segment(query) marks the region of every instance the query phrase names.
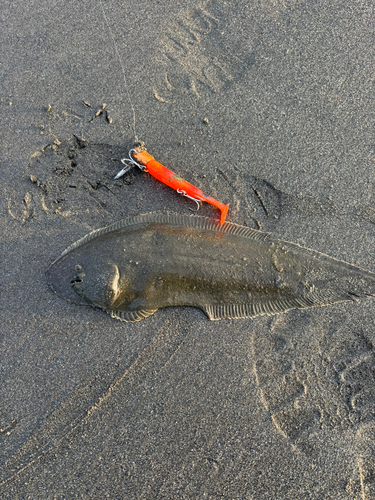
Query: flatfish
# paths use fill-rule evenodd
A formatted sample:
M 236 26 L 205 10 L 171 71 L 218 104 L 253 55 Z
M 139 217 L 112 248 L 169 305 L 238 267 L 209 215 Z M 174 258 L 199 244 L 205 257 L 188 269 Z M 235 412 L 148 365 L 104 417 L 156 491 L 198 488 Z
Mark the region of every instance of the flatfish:
M 375 295 L 375 274 L 315 251 L 275 238 L 269 233 L 227 222 L 221 225 L 207 218 L 174 214 L 153 213 L 128 218 L 88 234 L 67 248 L 46 272 L 47 281 L 56 294 L 73 303 L 93 306 L 109 313 L 113 317 L 125 321 L 138 321 L 151 315 L 160 308 L 171 306 L 189 306 L 201 308 L 211 320 L 226 318 L 234 319 L 277 314 L 293 309 L 300 309 L 326 305 Z

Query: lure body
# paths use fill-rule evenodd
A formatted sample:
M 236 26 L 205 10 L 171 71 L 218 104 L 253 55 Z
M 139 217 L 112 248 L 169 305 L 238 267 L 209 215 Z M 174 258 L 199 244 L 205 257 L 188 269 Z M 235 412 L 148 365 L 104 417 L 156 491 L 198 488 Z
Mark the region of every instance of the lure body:
M 363 270 L 315 251 L 273 238 L 270 234 L 226 222 L 222 226 L 206 218 L 173 214 L 148 214 L 123 220 L 89 234 L 69 247 L 47 270 L 47 279 L 54 292 L 69 301 L 79 304 L 88 304 L 106 311 L 113 317 L 126 321 L 137 321 L 151 315 L 159 308 L 170 306 L 191 306 L 201 308 L 210 319 L 255 317 L 262 314 L 272 315 L 292 309 L 321 306 L 375 294 L 375 274 Z
M 206 202 L 214 206 L 219 209 L 221 213 L 220 220 L 220 224 L 224 223 L 229 208 L 229 204 L 225 205 L 221 203 L 212 197 L 206 194 L 196 187 L 176 174 L 154 159 L 154 157 L 145 151 L 141 150 L 131 150 L 128 161 L 135 164 L 163 183 L 174 189 L 179 193 L 197 202 Z

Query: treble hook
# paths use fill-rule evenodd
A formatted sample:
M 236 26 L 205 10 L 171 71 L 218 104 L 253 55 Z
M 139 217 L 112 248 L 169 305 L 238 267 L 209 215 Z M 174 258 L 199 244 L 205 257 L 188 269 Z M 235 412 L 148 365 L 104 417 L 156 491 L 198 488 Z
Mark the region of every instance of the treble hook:
M 200 207 L 200 202 L 204 201 L 200 198 L 195 198 L 191 196 L 188 195 L 185 191 L 181 189 L 176 189 L 177 193 L 180 194 L 193 201 L 197 204 L 197 209 L 194 211 L 198 211 Z M 191 210 L 193 210 L 192 208 Z
M 113 178 L 116 180 L 123 176 L 126 173 L 130 170 L 133 165 L 138 167 L 139 168 L 143 171 L 147 172 L 147 170 L 145 166 L 140 164 L 134 160 L 132 156 L 132 152 L 139 153 L 143 150 L 138 150 L 132 149 L 128 152 L 129 158 L 125 158 L 121 159 L 121 162 L 126 166 Z

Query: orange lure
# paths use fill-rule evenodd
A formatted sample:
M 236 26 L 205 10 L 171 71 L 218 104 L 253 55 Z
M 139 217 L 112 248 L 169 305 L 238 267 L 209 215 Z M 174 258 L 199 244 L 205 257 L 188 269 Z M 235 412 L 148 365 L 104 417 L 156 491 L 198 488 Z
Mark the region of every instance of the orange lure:
M 130 165 L 136 165 L 142 170 L 149 173 L 154 177 L 165 184 L 174 189 L 180 194 L 196 202 L 199 208 L 199 202 L 206 202 L 214 206 L 219 209 L 221 213 L 220 220 L 220 224 L 224 223 L 228 210 L 229 204 L 225 205 L 216 200 L 185 180 L 155 160 L 152 155 L 142 150 L 136 150 L 132 149 L 129 153 L 129 158 L 120 160 L 127 166 L 116 175 L 116 179 L 120 177 L 130 169 Z

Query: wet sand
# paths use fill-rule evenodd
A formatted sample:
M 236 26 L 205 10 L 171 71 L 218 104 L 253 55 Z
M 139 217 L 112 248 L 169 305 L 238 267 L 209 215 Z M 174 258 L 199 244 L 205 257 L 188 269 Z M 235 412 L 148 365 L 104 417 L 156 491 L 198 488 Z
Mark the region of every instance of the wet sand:
M 1 232 L 0 497 L 6 499 L 36 498 L 219 499 L 370 499 L 375 497 L 374 462 L 375 414 L 374 299 L 246 320 L 210 322 L 199 309 L 167 308 L 136 324 L 122 323 L 95 309 L 70 304 L 51 293 L 43 273 L 68 245 L 92 230 L 128 216 L 155 211 L 170 211 L 187 214 L 194 205 L 142 172 L 134 170 L 116 182 L 113 178 L 133 143 L 132 114 L 120 65 L 98 3 L 38 2 L 26 4 L 17 0 L 2 8 L 1 57 L 2 80 L 1 117 Z M 170 1 L 118 3 L 111 1 L 103 3 L 122 59 L 136 119 L 136 135 L 159 161 L 215 198 L 231 205 L 228 220 L 273 233 L 276 237 L 306 246 L 374 272 L 375 214 L 374 181 L 373 7 L 357 2 L 235 2 L 207 1 L 182 5 Z M 215 210 L 206 204 L 199 213 L 214 218 Z

